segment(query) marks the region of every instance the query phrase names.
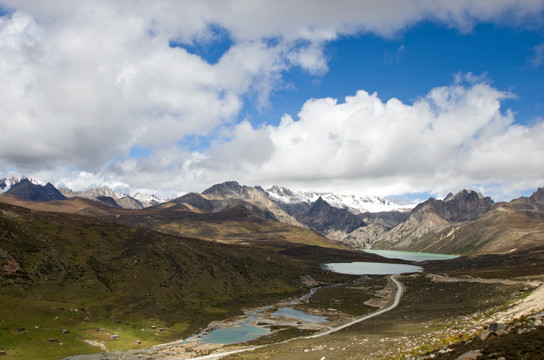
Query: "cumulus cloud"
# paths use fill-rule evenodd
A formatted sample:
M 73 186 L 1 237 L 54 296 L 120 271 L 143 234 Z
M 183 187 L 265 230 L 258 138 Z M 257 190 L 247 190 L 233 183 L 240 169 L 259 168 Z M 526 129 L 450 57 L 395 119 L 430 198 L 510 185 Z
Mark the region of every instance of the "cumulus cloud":
M 277 128 L 263 125 L 255 129 L 238 118 L 246 98 L 257 98 L 257 106 L 267 106 L 270 93 L 282 83 L 282 74 L 295 66 L 313 75 L 327 72 L 327 61 L 323 54 L 324 44 L 341 36 L 370 32 L 383 36 L 392 36 L 421 21 L 435 21 L 467 32 L 478 21 L 512 22 L 539 21 L 544 5 L 541 0 L 444 0 L 294 1 L 134 1 L 0 0 L 0 7 L 9 11 L 0 18 L 0 109 L 3 130 L 0 134 L 0 168 L 54 176 L 68 182 L 67 174 L 77 174 L 78 179 L 98 178 L 116 184 L 117 179 L 150 187 L 157 175 L 166 174 L 171 180 L 167 186 L 190 189 L 243 172 L 248 180 L 334 181 L 352 183 L 364 178 L 380 183 L 383 176 L 415 178 L 415 174 L 427 174 L 430 168 L 445 169 L 432 174 L 446 174 L 466 160 L 464 172 L 477 173 L 471 162 L 483 161 L 475 154 L 496 154 L 514 135 L 510 114 L 499 112 L 500 100 L 507 95 L 484 84 L 467 88 L 456 86 L 438 89 L 414 104 L 405 104 L 393 99 L 384 103 L 377 95 L 362 91 L 340 103 L 333 99 L 317 99 L 306 102 L 296 121 L 287 114 Z M 233 43 L 214 65 L 181 47 L 170 47 L 171 42 L 189 45 L 212 39 L 216 28 L 224 29 Z M 207 152 L 189 151 L 182 144 L 186 136 L 209 134 L 225 128 L 229 136 L 218 140 Z M 152 148 L 152 156 L 144 159 L 126 159 L 133 146 Z M 237 155 L 239 163 L 229 162 L 224 155 L 227 151 Z M 456 117 L 473 119 L 474 123 L 453 124 Z M 492 136 L 495 146 L 484 147 L 482 139 Z M 411 190 L 426 186 L 404 186 Z M 455 156 L 444 156 L 450 150 Z M 488 134 L 494 127 L 498 133 Z
M 413 103 L 407 104 L 395 99 L 381 100 L 377 93 L 370 94 L 362 90 L 340 102 L 331 98 L 309 99 L 295 118 L 286 114 L 277 126 L 262 126 L 255 128 L 245 120 L 212 144 L 207 151 L 188 151 L 176 147 L 164 149 L 145 158 L 128 160 L 113 164 L 100 174 L 103 183 L 115 184 L 119 181 L 148 189 L 182 189 L 186 191 L 201 191 L 214 183 L 235 179 L 245 184 L 266 186 L 274 184 L 316 190 L 385 195 L 426 192 L 441 196 L 461 188 L 474 188 L 498 199 L 509 199 L 524 190 L 541 186 L 544 182 L 544 149 L 541 144 L 544 137 L 544 122 L 538 121 L 531 125 L 516 125 L 512 112 L 501 107 L 502 102 L 514 95 L 499 90 L 484 82 L 466 82 L 458 79 L 452 85 L 435 88 Z
M 16 13 L 10 18 L 2 17 L 0 25 L 0 47 L 3 58 L 0 76 L 3 80 L 2 97 L 7 100 L 0 105 L 3 116 L 7 119 L 1 137 L 3 163 L 14 162 L 20 166 L 51 166 L 51 162 L 70 163 L 88 170 L 95 170 L 112 156 L 126 154 L 132 145 L 153 146 L 178 141 L 188 134 L 203 134 L 236 115 L 240 107 L 239 91 L 234 84 L 224 84 L 218 71 L 219 66 L 212 66 L 181 48 L 170 48 L 145 33 L 145 27 L 134 24 L 138 19 L 119 19 L 105 20 L 107 9 L 101 9 L 100 14 L 95 18 L 60 29 L 43 28 L 27 15 Z M 19 159 L 7 155 L 10 148 Z
M 246 122 L 238 125 L 230 141 L 214 146 L 206 155 L 206 159 L 191 165 L 206 175 L 206 181 L 219 181 L 226 178 L 236 178 L 251 184 L 288 184 L 298 188 L 310 185 L 316 189 L 341 191 L 348 188 L 352 191 L 386 195 L 429 191 L 440 194 L 464 187 L 477 187 L 483 190 L 496 191 L 493 184 L 502 183 L 505 187 L 504 191 L 512 193 L 531 187 L 541 186 L 544 182 L 544 149 L 541 144 L 544 134 L 544 123 L 539 122 L 531 126 L 514 125 L 514 116 L 510 111 L 501 109 L 501 102 L 513 96 L 482 82 L 468 84 L 456 82 L 452 85 L 436 88 L 412 104 L 406 104 L 394 98 L 384 101 L 375 93 L 370 94 L 362 90 L 340 102 L 331 98 L 313 99 L 305 102 L 296 120 L 286 114 L 279 125 L 253 129 Z M 225 154 L 237 155 L 228 158 Z

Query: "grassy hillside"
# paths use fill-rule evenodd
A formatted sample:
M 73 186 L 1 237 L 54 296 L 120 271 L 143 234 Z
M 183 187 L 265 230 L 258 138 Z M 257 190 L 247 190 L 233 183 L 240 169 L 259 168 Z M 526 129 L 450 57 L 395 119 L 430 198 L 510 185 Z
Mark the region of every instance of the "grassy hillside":
M 42 211 L 75 214 L 103 218 L 130 226 L 142 226 L 154 230 L 177 236 L 182 236 L 228 243 L 251 244 L 258 247 L 262 242 L 271 240 L 291 242 L 301 244 L 343 249 L 349 249 L 340 242 L 331 240 L 316 232 L 305 228 L 267 219 L 260 210 L 251 205 L 251 209 L 245 206 L 237 205 L 224 208 L 220 211 L 207 213 L 186 203 L 169 202 L 158 206 L 139 210 L 120 209 L 109 207 L 103 204 L 86 199 L 72 198 L 63 201 L 37 202 L 21 199 L 5 194 L 0 194 L 0 202 Z
M 304 287 L 300 277 L 307 274 L 321 280 L 333 280 L 341 277 L 321 271 L 316 264 L 299 260 L 273 251 L 172 236 L 140 227 L 128 227 L 105 219 L 77 215 L 36 211 L 0 203 L 0 348 L 15 358 L 57 358 L 74 353 L 102 351 L 98 347 L 87 345 L 85 340 L 101 343 L 109 349 L 147 346 L 190 334 L 213 319 L 225 317 L 237 312 L 244 306 L 252 306 L 300 292 Z M 319 252 L 318 248 L 307 248 L 309 252 Z M 110 337 L 115 334 L 120 335 L 117 341 Z
M 502 253 L 533 248 L 544 245 L 544 215 L 537 211 L 521 211 L 509 206 L 505 205 L 488 212 L 476 220 L 449 227 L 437 233 L 430 233 L 423 236 L 408 246 L 406 250 L 443 253 L 467 254 L 490 253 Z

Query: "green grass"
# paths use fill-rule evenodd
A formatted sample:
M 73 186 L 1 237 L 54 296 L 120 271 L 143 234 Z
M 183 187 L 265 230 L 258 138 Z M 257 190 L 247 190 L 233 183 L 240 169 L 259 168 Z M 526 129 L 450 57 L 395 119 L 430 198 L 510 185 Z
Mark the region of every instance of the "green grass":
M 326 309 L 333 308 L 339 311 L 355 316 L 362 316 L 374 311 L 376 308 L 365 305 L 364 302 L 374 297 L 374 290 L 383 289 L 388 279 L 383 278 L 369 278 L 363 281 L 359 279 L 350 283 L 332 287 L 328 287 L 317 290 L 315 294 L 310 298 L 306 306 L 315 309 Z
M 362 254 L 289 243 L 299 251 L 313 255 L 311 261 L 301 254 L 288 255 L 281 252 L 285 242 L 274 242 L 274 250 L 261 249 L 250 246 L 230 245 L 169 235 L 139 227 L 129 227 L 107 220 L 85 216 L 42 212 L 0 203 L 0 248 L 3 254 L 0 260 L 0 350 L 6 350 L 8 358 L 57 359 L 73 354 L 100 352 L 100 348 L 88 345 L 83 340 L 100 341 L 110 350 L 145 347 L 194 334 L 210 322 L 241 314 L 241 308 L 263 306 L 307 291 L 300 277 L 308 275 L 327 283 L 351 277 L 323 271 L 313 257 L 366 256 Z M 16 267 L 17 271 L 4 271 L 4 262 Z M 166 331 L 148 331 L 153 324 Z M 110 339 L 113 334 L 119 335 L 118 340 Z
M 269 335 L 263 336 L 256 339 L 247 343 L 247 345 L 262 345 L 278 343 L 285 341 L 290 339 L 303 337 L 312 335 L 317 331 L 313 330 L 303 330 L 291 327 L 271 327 L 272 333 Z
M 93 314 L 91 310 L 86 309 L 81 311 L 78 304 L 73 304 L 43 301 L 31 299 L 23 299 L 0 295 L 0 343 L 0 349 L 6 351 L 7 357 L 2 358 L 25 359 L 57 359 L 75 354 L 102 352 L 101 348 L 87 344 L 85 340 L 102 343 L 110 350 L 147 348 L 171 340 L 182 338 L 190 325 L 186 322 L 181 322 L 168 326 L 165 322 L 155 318 L 147 318 L 129 317 L 121 319 L 99 318 L 100 314 Z M 115 334 L 119 336 L 117 341 L 110 337 Z M 62 306 L 64 311 L 58 310 Z

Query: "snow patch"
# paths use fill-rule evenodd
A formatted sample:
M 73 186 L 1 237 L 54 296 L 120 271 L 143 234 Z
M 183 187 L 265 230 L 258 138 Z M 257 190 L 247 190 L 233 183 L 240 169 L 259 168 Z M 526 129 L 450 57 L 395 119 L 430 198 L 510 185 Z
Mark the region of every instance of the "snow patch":
M 0 193 L 4 193 L 8 191 L 12 186 L 18 183 L 22 180 L 25 179 L 29 180 L 32 184 L 37 185 L 44 185 L 35 179 L 24 176 L 22 177 L 10 176 L 12 177 L 8 177 L 1 179 L 0 180 Z
M 288 204 L 305 203 L 313 203 L 320 197 L 330 205 L 337 208 L 346 209 L 355 214 L 367 212 L 379 212 L 399 210 L 410 210 L 417 204 L 401 205 L 395 203 L 377 196 L 340 195 L 332 193 L 321 193 L 317 192 L 292 190 L 278 186 L 274 186 L 266 191 L 270 199 L 274 201 Z

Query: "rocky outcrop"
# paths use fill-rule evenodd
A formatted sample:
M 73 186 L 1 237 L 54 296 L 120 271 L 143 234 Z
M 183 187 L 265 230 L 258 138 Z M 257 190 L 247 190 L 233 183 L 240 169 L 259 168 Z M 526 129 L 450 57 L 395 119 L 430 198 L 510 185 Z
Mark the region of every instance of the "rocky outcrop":
M 412 358 L 410 358 L 416 360 L 431 359 L 454 359 L 459 360 L 482 359 L 540 359 L 544 357 L 544 326 L 542 325 L 544 318 L 544 312 L 541 311 L 508 323 L 496 322 L 488 325 L 476 336 L 469 337 L 447 348 L 445 348 Z
M 96 196 L 96 200 L 106 205 L 116 208 L 122 208 L 122 206 L 118 204 L 116 200 L 113 198 L 109 196 L 98 196 L 97 198 Z
M 376 248 L 459 254 L 492 253 L 500 253 L 533 248 L 544 244 L 544 228 L 542 224 L 544 220 L 544 191 L 540 188 L 530 197 L 523 197 L 507 203 L 493 203 L 491 199 L 470 191 L 463 191 L 454 196 L 449 196 L 443 201 L 431 199 L 419 205 L 413 210 L 408 219 L 380 237 L 375 244 Z
M 144 208 L 143 204 L 139 201 L 129 196 L 124 196 L 116 201 L 118 205 L 119 205 L 123 208 L 128 209 L 140 209 Z
M 544 212 L 544 188 L 539 188 L 529 197 L 521 197 L 510 202 L 509 205 L 519 210 L 526 211 L 535 211 Z
M 485 197 L 479 193 L 471 190 L 461 190 L 454 197 L 451 193 L 443 200 L 437 200 L 432 198 L 418 205 L 412 210 L 412 214 L 416 213 L 420 214 L 425 213 L 433 213 L 439 216 L 443 219 L 449 222 L 459 222 L 475 220 L 491 209 L 494 204 L 493 200 L 489 197 Z
M 347 210 L 333 207 L 330 205 L 320 197 L 313 203 L 306 213 L 299 217 L 298 220 L 312 229 L 323 232 L 339 230 L 344 232 L 349 233 L 362 226 L 366 225 L 364 221 Z
M 11 187 L 6 193 L 17 197 L 21 199 L 43 202 L 51 201 L 56 200 L 63 200 L 67 198 L 59 192 L 51 183 L 48 183 L 44 186 L 37 184 L 32 183 L 29 179 L 22 179 L 21 181 L 11 186 Z
M 413 209 L 407 219 L 395 227 L 390 231 L 382 235 L 376 242 L 375 247 L 385 249 L 399 249 L 421 251 L 430 251 L 429 242 L 433 243 L 433 235 L 437 234 L 459 223 L 475 220 L 479 218 L 493 208 L 494 204 L 493 200 L 474 191 L 468 190 L 462 190 L 455 195 L 450 194 L 443 200 L 439 200 L 432 198 L 420 204 Z
M 389 212 L 363 213 L 357 216 L 365 222 L 369 224 L 374 224 L 382 226 L 384 229 L 389 230 L 393 228 L 407 219 L 410 213 L 407 211 L 390 211 Z
M 343 231 L 339 230 L 330 230 L 325 232 L 325 236 L 326 236 L 330 239 L 339 241 L 348 246 L 354 248 L 359 249 L 372 248 L 372 244 L 382 235 L 387 231 L 384 227 L 376 223 L 372 223 L 365 226 L 360 227 L 351 232 L 347 233 Z
M 401 249 L 405 250 L 412 249 L 418 241 L 422 239 L 425 235 L 437 233 L 451 225 L 451 223 L 444 219 L 434 212 L 419 211 L 411 214 L 406 221 L 398 225 L 390 231 L 385 233 L 376 240 L 374 247 L 381 249 Z
M 217 184 L 202 192 L 202 198 L 211 201 L 213 206 L 213 211 L 220 211 L 224 209 L 239 204 L 243 204 L 241 201 L 251 204 L 260 209 L 271 213 L 279 221 L 290 225 L 303 226 L 300 222 L 280 208 L 277 204 L 270 200 L 262 188 L 247 186 L 241 186 L 237 181 L 229 181 L 221 184 Z

